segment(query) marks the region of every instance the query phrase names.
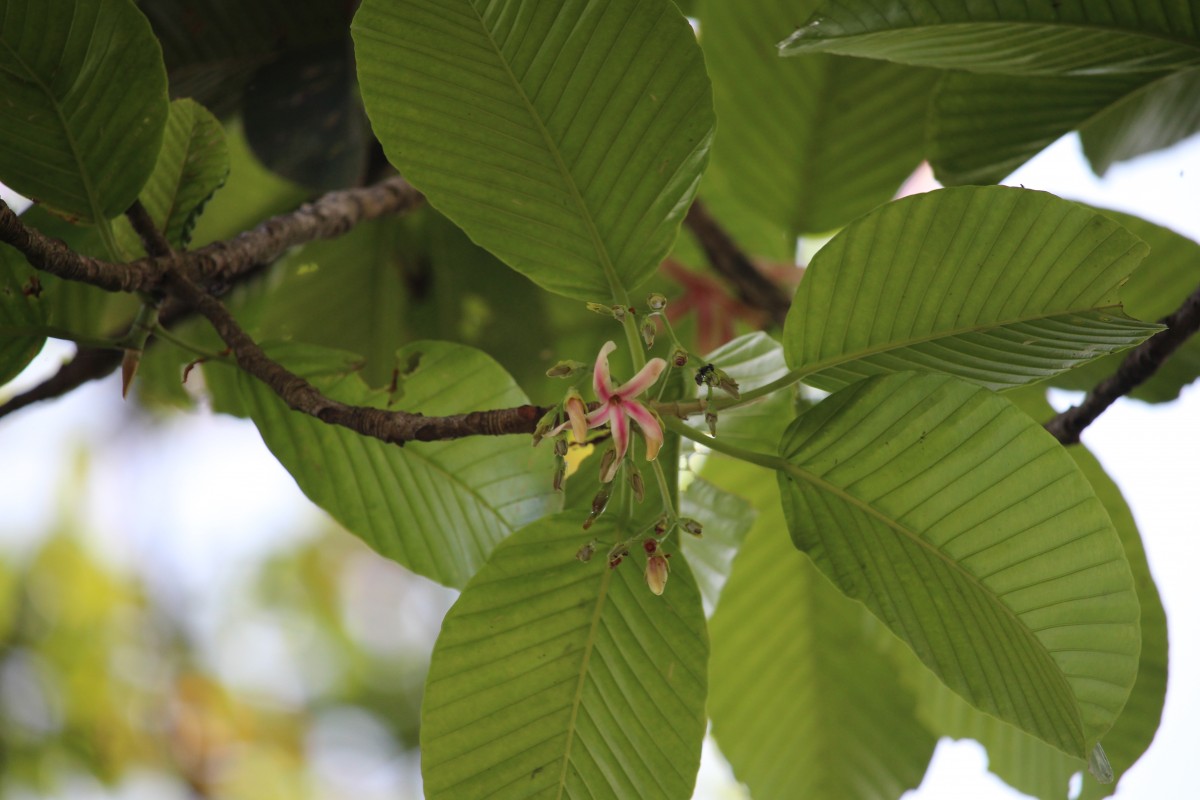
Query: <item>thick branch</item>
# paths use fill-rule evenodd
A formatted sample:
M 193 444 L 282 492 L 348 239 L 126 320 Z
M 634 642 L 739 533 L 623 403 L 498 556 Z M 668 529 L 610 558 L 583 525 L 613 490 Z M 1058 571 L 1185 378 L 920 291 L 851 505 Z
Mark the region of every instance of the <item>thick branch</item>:
M 241 329 L 227 309 L 188 277 L 173 270 L 167 274 L 165 286 L 168 292 L 194 308 L 211 322 L 222 339 L 230 348 L 239 366 L 249 374 L 264 382 L 291 408 L 331 424 L 340 425 L 363 435 L 391 443 L 403 444 L 409 441 L 430 441 L 480 435 L 531 434 L 541 418 L 549 409 L 530 405 L 440 417 L 429 417 L 419 414 L 348 405 L 324 396 L 316 387 L 270 359 L 245 331 Z
M 424 198 L 401 177 L 397 176 L 370 187 L 332 192 L 292 212 L 272 218 L 229 241 L 214 243 L 195 251 L 142 259 L 126 264 L 115 264 L 74 253 L 62 243 L 24 225 L 4 202 L 0 200 L 0 240 L 20 250 L 33 266 L 64 279 L 83 282 L 111 291 L 152 293 L 157 291 L 166 271 L 173 268 L 207 283 L 225 282 L 258 265 L 276 260 L 291 247 L 318 239 L 342 235 L 361 222 L 414 209 Z
M 1160 321 L 1168 327 L 1129 352 L 1115 374 L 1105 379 L 1089 392 L 1082 403 L 1059 414 L 1046 423 L 1045 428 L 1065 445 L 1078 443 L 1081 432 L 1104 412 L 1114 402 L 1150 378 L 1170 355 L 1200 328 L 1200 287 L 1174 312 Z
M 696 199 L 687 213 L 685 221 L 689 229 L 694 233 L 715 270 L 735 286 L 740 300 L 748 305 L 768 312 L 775 323 L 779 325 L 783 324 L 790 306 L 790 298 L 777 286 L 760 273 L 729 235 L 709 213 L 700 200 Z

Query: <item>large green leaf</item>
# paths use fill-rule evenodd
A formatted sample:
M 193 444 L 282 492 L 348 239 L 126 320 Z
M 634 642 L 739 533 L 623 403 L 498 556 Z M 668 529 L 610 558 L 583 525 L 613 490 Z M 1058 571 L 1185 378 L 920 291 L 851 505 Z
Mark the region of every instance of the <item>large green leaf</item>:
M 589 534 L 610 543 L 633 533 L 603 519 L 584 535 L 576 514 L 568 513 L 537 522 L 502 542 L 447 615 L 434 650 L 423 703 L 421 736 L 423 785 L 428 797 L 689 798 L 694 784 L 705 727 L 708 643 L 699 594 L 683 559 L 676 556 L 664 596 L 657 597 L 644 585 L 641 554 L 610 570 L 601 550 L 589 563 L 577 562 L 574 554 Z
M 176 248 L 188 246 L 196 222 L 206 203 L 223 184 L 229 173 L 229 157 L 222 126 L 207 110 L 190 99 L 172 101 L 164 136 L 163 145 L 153 172 L 140 193 L 139 198 L 157 227 Z
M 385 556 L 446 585 L 461 587 L 480 568 L 495 545 L 516 529 L 557 509 L 561 499 L 551 490 L 552 458 L 548 448 L 532 449 L 526 437 L 473 437 L 443 442 L 413 443 L 401 448 L 327 424 L 291 410 L 264 384 L 240 373 L 242 397 L 265 442 L 311 500 Z M 528 401 L 505 371 L 478 350 L 443 342 L 416 342 L 397 352 L 397 363 L 403 368 L 392 403 L 388 392 L 368 390 L 344 355 L 310 346 L 281 347 L 272 354 L 336 400 L 434 415 L 519 405 Z
M 940 181 L 946 184 L 973 184 L 998 182 L 1060 136 L 1079 128 L 1087 155 L 1097 173 L 1102 175 L 1112 163 L 1176 143 L 1200 127 L 1195 97 L 1200 69 L 1173 73 L 1054 77 L 1038 77 L 948 72 L 938 84 L 929 113 L 930 160 Z
M 21 254 L 8 246 L 0 245 L 0 387 L 12 379 L 36 356 L 44 344 L 45 336 L 36 334 L 36 330 L 45 324 L 46 312 L 40 299 L 33 290 L 32 271 Z
M 66 215 L 86 221 L 106 220 L 120 214 L 134 201 L 154 166 L 168 113 L 166 75 L 159 46 L 148 23 L 131 0 L 0 0 L 0 125 L 0 180 L 15 190 Z
M 1154 736 L 1162 712 L 1167 673 L 1167 633 L 1165 616 L 1134 521 L 1119 490 L 1092 455 L 1083 446 L 1073 446 L 1068 450 L 1109 512 L 1123 545 L 1133 573 L 1139 599 L 1142 645 L 1137 679 L 1126 704 L 1113 728 L 1105 736 L 1102 743 L 1117 779 L 1145 752 Z M 1019 791 L 1046 800 L 1068 800 L 1068 777 L 1086 767 L 1081 760 L 1066 755 L 1027 734 L 969 706 L 915 659 L 899 659 L 898 664 L 920 696 L 920 716 L 932 730 L 941 735 L 975 739 L 987 748 L 989 769 Z M 1081 798 L 1103 798 L 1115 792 L 1118 783 L 1104 784 L 1086 777 Z M 1023 405 L 1027 412 L 1037 410 L 1035 419 L 1044 418 L 1049 407 L 1042 396 L 1031 409 L 1027 403 Z
M 1108 72 L 1151 72 L 1200 64 L 1200 28 L 1190 0 L 1079 0 L 1033 3 L 1022 0 L 999 0 L 983 3 L 965 3 L 960 0 L 909 0 L 901 4 L 890 0 L 828 0 L 780 47 L 784 55 L 812 52 L 833 52 L 930 66 L 1027 75 L 1098 74 Z
M 779 59 L 775 45 L 781 33 L 817 5 L 815 1 L 764 0 L 748 4 L 739 0 L 706 0 L 702 9 L 702 41 L 721 123 L 714 141 L 712 163 L 701 191 L 712 209 L 739 241 L 753 252 L 779 260 L 793 260 L 797 235 L 833 230 L 891 197 L 922 159 L 926 102 L 936 79 L 936 72 L 865 60 L 823 56 L 800 59 Z M 769 223 L 771 236 L 764 238 L 754 234 Z
M 736 775 L 757 798 L 805 798 L 817 800 L 892 800 L 919 784 L 937 740 L 916 719 L 916 699 L 886 657 L 884 638 L 893 639 L 861 605 L 840 594 L 788 540 L 775 486 L 759 480 L 762 513 L 738 555 L 711 624 L 712 648 L 710 706 L 714 734 Z
M 365 0 L 353 23 L 360 83 L 369 118 L 390 159 L 439 208 L 477 242 L 549 290 L 591 301 L 613 296 L 614 284 L 630 289 L 648 278 L 669 250 L 705 164 L 713 126 L 711 91 L 698 45 L 685 19 L 669 0 L 569 0 L 559 3 L 529 3 L 516 0 Z
M 842 590 L 877 614 L 945 683 L 977 707 L 1077 757 L 1084 757 L 1118 717 L 1136 677 L 1140 642 L 1136 592 L 1122 544 L 1102 504 L 1065 450 L 1020 409 L 989 391 L 943 375 L 902 373 L 866 379 L 833 395 L 803 415 L 788 429 L 780 448 L 790 467 L 779 476 L 791 537 Z
M 1150 251 L 1144 262 L 1122 289 L 1122 298 L 1129 312 L 1142 319 L 1160 319 L 1175 311 L 1200 283 L 1200 244 L 1168 229 L 1135 216 L 1100 208 L 1100 213 L 1112 218 L 1150 245 Z M 1200 376 L 1200 339 L 1192 337 L 1165 361 L 1149 380 L 1133 390 L 1131 396 L 1149 402 L 1168 402 L 1178 397 L 1181 390 Z M 1051 383 L 1064 388 L 1088 390 L 1117 370 L 1124 356 L 1118 354 L 1099 359 L 1077 370 L 1055 376 Z
M 1080 132 L 1084 152 L 1097 175 L 1103 176 L 1112 164 L 1169 146 L 1200 131 L 1200 103 L 1195 102 L 1200 93 L 1200 67 L 1168 75 L 1141 87 L 1083 127 Z
M 1149 248 L 1107 217 L 1049 194 L 1008 187 L 960 187 L 910 197 L 882 206 L 845 228 L 815 255 L 800 285 L 785 324 L 784 343 L 789 365 L 809 373 L 806 380 L 826 390 L 843 386 L 866 375 L 910 369 L 941 371 L 996 389 L 1035 382 L 1098 357 L 1134 346 L 1159 329 L 1122 314 L 1117 291 Z
M 724 490 L 697 476 L 688 476 L 687 486 L 680 496 L 680 512 L 683 516 L 697 520 L 703 527 L 703 535 L 698 538 L 685 538 L 685 548 L 704 602 L 705 613 L 710 616 L 715 608 L 728 576 L 733 559 L 754 522 L 756 511 L 745 499 Z

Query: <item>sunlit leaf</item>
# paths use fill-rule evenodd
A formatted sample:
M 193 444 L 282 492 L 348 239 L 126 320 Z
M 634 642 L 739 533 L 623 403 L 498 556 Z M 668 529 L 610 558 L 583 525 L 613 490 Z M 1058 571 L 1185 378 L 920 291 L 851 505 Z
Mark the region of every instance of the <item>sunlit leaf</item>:
M 1127 96 L 1082 128 L 1080 133 L 1084 152 L 1097 175 L 1103 176 L 1114 163 L 1170 146 L 1200 131 L 1200 103 L 1194 102 L 1200 94 L 1200 69 L 1194 68 L 1168 75 L 1143 87 Z
M 604 548 L 587 564 L 577 561 L 574 554 L 589 534 L 609 544 L 634 533 L 604 519 L 585 535 L 574 513 L 567 513 L 532 524 L 503 542 L 467 587 L 446 618 L 433 655 L 423 703 L 421 736 L 424 788 L 429 798 L 478 796 L 588 798 L 605 797 L 690 798 L 705 728 L 708 643 L 699 593 L 683 559 L 676 556 L 664 595 L 651 594 L 641 574 L 645 559 L 640 552 L 615 569 L 607 567 Z
M 1102 504 L 1064 449 L 1034 421 L 1002 397 L 945 375 L 901 373 L 864 380 L 827 398 L 796 421 L 784 437 L 780 451 L 791 467 L 779 475 L 785 510 L 793 539 L 837 586 L 878 615 L 948 685 L 974 705 L 1076 757 L 1084 757 L 1117 719 L 1136 677 L 1140 644 L 1137 595 L 1122 544 Z
M 843 386 L 867 375 L 911 369 L 942 371 L 996 390 L 1035 382 L 1098 357 L 1132 347 L 1159 329 L 1129 317 L 1121 311 L 1119 289 L 1148 250 L 1146 245 L 1110 219 L 1052 195 L 1008 187 L 962 187 L 913 196 L 887 204 L 852 223 L 819 251 L 806 271 L 786 320 L 784 342 L 789 365 L 811 373 L 804 379 L 825 390 Z
M 0 181 L 61 213 L 85 221 L 107 220 L 121 213 L 134 201 L 155 164 L 168 112 L 167 85 L 160 48 L 149 25 L 132 0 L 3 0 L 0 4 L 0 124 Z
M 1200 28 L 1189 3 L 1176 0 L 1144 0 L 1135 4 L 1113 0 L 1030 3 L 1019 0 L 967 4 L 959 0 L 909 0 L 901 4 L 884 0 L 827 0 L 781 47 L 785 55 L 812 52 L 834 52 L 944 68 L 1029 75 L 1096 74 L 1110 72 L 1151 72 L 1200 64 Z
M 630 289 L 646 280 L 669 250 L 704 165 L 713 126 L 711 90 L 694 34 L 676 7 L 667 0 L 582 0 L 534 5 L 514 1 L 365 0 L 353 24 L 360 84 L 371 125 L 391 160 L 438 208 L 482 245 L 547 289 L 581 299 L 605 300 L 613 296 L 614 283 Z
M 698 538 L 684 538 L 684 547 L 704 601 L 705 613 L 710 616 L 715 608 L 728 575 L 733 559 L 754 522 L 756 511 L 746 500 L 723 490 L 699 477 L 693 477 L 680 497 L 680 512 L 683 516 L 697 520 L 703 527 L 703 535 Z
M 552 456 L 548 448 L 531 449 L 527 436 L 471 437 L 444 442 L 412 443 L 402 449 L 290 410 L 267 386 L 239 372 L 242 397 L 266 443 L 311 500 L 385 556 L 446 585 L 461 587 L 480 568 L 496 544 L 516 529 L 556 509 L 561 501 L 551 488 Z M 310 346 L 283 347 L 272 353 L 333 398 L 346 402 L 435 415 L 520 405 L 528 401 L 508 375 L 487 356 L 470 348 L 443 342 L 416 342 L 397 352 L 402 371 L 392 403 L 388 392 L 368 390 L 344 355 Z

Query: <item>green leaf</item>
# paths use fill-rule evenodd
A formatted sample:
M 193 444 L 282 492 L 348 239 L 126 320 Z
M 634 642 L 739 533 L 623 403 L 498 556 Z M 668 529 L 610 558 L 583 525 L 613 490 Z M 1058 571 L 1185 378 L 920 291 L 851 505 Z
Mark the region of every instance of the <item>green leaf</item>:
M 996 390 L 1041 380 L 1103 355 L 1133 347 L 1160 329 L 1124 315 L 1117 291 L 1149 248 L 1109 218 L 1052 195 L 1008 187 L 960 187 L 909 197 L 881 207 L 849 225 L 819 251 L 807 269 L 785 322 L 784 343 L 790 367 L 804 369 L 807 382 L 824 389 L 839 388 L 867 375 L 911 369 L 945 372 Z
M 899 4 L 888 0 L 832 0 L 824 3 L 780 48 L 784 55 L 814 52 L 833 52 L 943 68 L 1022 75 L 1058 75 L 1161 71 L 1200 64 L 1200 33 L 1191 3 L 1179 0 L 1144 0 L 1135 4 L 1113 0 L 1030 3 L 1023 0 L 1001 0 L 985 3 L 965 3 L 960 0 L 912 0 Z
M 551 488 L 552 455 L 548 448 L 532 449 L 527 437 L 472 437 L 443 442 L 411 443 L 401 449 L 290 410 L 266 385 L 239 372 L 243 399 L 270 450 L 290 472 L 306 495 L 381 554 L 446 585 L 461 587 L 480 568 L 495 545 L 516 529 L 557 509 L 560 501 Z M 310 346 L 280 347 L 271 354 L 333 398 L 353 404 L 440 415 L 520 405 L 528 401 L 506 372 L 485 355 L 468 347 L 442 342 L 415 342 L 396 352 L 397 363 L 402 367 L 393 403 L 385 392 L 368 390 L 346 355 Z
M 813 800 L 892 800 L 919 784 L 937 740 L 916 719 L 916 700 L 886 657 L 886 640 L 895 640 L 861 605 L 840 594 L 788 540 L 776 488 L 761 480 L 762 512 L 735 561 L 711 625 L 712 646 L 710 708 L 714 735 L 738 777 L 756 797 L 801 797 Z
M 712 162 L 701 191 L 707 203 L 745 248 L 771 258 L 791 263 L 799 234 L 829 232 L 892 197 L 923 158 L 926 102 L 937 76 L 936 72 L 865 60 L 822 56 L 800 59 L 780 59 L 774 45 L 780 35 L 817 4 L 812 0 L 798 4 L 789 0 L 763 0 L 749 4 L 735 0 L 706 0 L 702 12 L 702 42 L 712 82 L 716 108 L 721 121 L 713 146 Z M 756 235 L 769 224 L 768 236 Z
M 32 291 L 34 286 L 30 280 L 37 277 L 19 252 L 7 246 L 0 246 L 0 387 L 5 384 L 21 372 L 24 368 L 40 352 L 46 337 L 33 332 L 46 324 L 46 311 L 40 298 Z
M 222 125 L 205 109 L 189 99 L 172 101 L 161 151 L 153 172 L 138 197 L 158 227 L 176 248 L 187 248 L 196 221 L 208 200 L 224 183 L 229 173 L 229 157 Z
M 938 180 L 947 185 L 998 183 L 1047 146 L 1065 134 L 1103 115 L 1106 109 L 1115 108 L 1140 88 L 1156 84 L 1161 77 L 1123 74 L 1080 77 L 1038 77 L 956 72 L 945 73 L 933 94 L 929 112 L 929 159 Z
M 1085 125 L 1080 132 L 1084 152 L 1097 176 L 1103 176 L 1114 163 L 1170 146 L 1200 131 L 1200 105 L 1194 101 L 1200 94 L 1200 68 L 1171 74 L 1143 86 Z
M 728 575 L 732 561 L 754 521 L 757 511 L 747 501 L 710 483 L 702 478 L 692 476 L 680 498 L 680 515 L 699 521 L 703 527 L 703 535 L 699 538 L 681 537 L 704 602 L 705 613 L 710 616 L 717 604 Z
M 719 412 L 718 433 L 721 439 L 741 447 L 759 450 L 770 450 L 774 448 L 787 425 L 794 415 L 790 392 L 774 392 L 759 400 Z M 737 382 L 742 393 L 761 387 L 786 375 L 788 371 L 782 346 L 766 333 L 754 332 L 735 339 L 708 354 L 703 361 L 716 365 Z M 702 416 L 698 415 L 688 420 L 696 429 L 708 431 Z M 703 387 L 696 390 L 696 398 L 707 397 L 707 388 Z M 724 396 L 720 390 L 714 390 L 714 398 Z
M 62 213 L 89 222 L 103 221 L 121 213 L 133 202 L 154 167 L 168 113 L 166 76 L 159 46 L 148 23 L 131 0 L 0 0 L 0 125 L 0 179 L 11 188 Z
M 648 590 L 640 572 L 645 560 L 640 552 L 615 569 L 608 568 L 602 550 L 587 564 L 573 558 L 586 537 L 575 514 L 567 513 L 532 524 L 503 542 L 446 616 L 432 658 L 422 709 L 421 746 L 424 787 L 428 797 L 689 798 L 693 789 L 705 727 L 708 642 L 699 594 L 684 560 L 676 555 L 665 594 L 658 598 Z M 589 533 L 610 543 L 632 534 L 603 518 Z
M 1160 319 L 1175 311 L 1200 283 L 1200 244 L 1168 229 L 1132 215 L 1105 209 L 1097 210 L 1129 229 L 1151 247 L 1147 258 L 1122 289 L 1122 297 L 1129 312 L 1143 319 Z M 1178 397 L 1182 389 L 1200 376 L 1200 339 L 1192 337 L 1165 361 L 1150 379 L 1132 391 L 1130 396 L 1149 402 L 1168 402 Z M 1058 387 L 1089 391 L 1101 380 L 1115 373 L 1125 356 L 1113 355 L 1095 361 L 1078 370 L 1055 376 L 1051 382 Z
M 1137 597 L 1124 550 L 1110 519 L 1085 478 L 1060 445 L 1025 413 L 995 394 L 945 375 L 903 373 L 864 380 L 827 398 L 791 425 L 780 446 L 790 468 L 779 477 L 791 537 L 838 587 L 877 614 L 949 686 L 974 705 L 1076 757 L 1084 757 L 1118 717 L 1136 677 L 1140 641 Z
M 369 119 L 390 160 L 443 212 L 480 244 L 545 288 L 575 298 L 600 301 L 646 280 L 669 251 L 706 161 L 713 125 L 710 86 L 692 29 L 669 0 L 580 0 L 536 5 L 509 0 L 365 0 L 353 23 L 360 83 Z

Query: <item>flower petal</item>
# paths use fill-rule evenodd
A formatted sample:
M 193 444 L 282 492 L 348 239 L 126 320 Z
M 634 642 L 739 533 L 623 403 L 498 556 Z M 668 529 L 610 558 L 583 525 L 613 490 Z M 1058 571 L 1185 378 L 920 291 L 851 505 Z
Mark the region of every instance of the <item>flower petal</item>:
M 660 423 L 654 415 L 639 402 L 627 400 L 622 403 L 622 407 L 626 415 L 636 421 L 646 442 L 646 459 L 650 461 L 654 460 L 664 441 L 664 435 Z
M 630 435 L 630 429 L 629 418 L 618 408 L 613 408 L 610 417 L 612 434 L 616 452 L 616 463 L 620 463 L 628 450 Z
M 586 439 L 587 431 L 589 427 L 587 410 L 582 398 L 575 391 L 568 395 L 565 405 L 575 442 L 582 443 Z
M 608 360 L 608 356 L 616 349 L 615 343 L 610 340 L 603 345 L 598 355 L 593 372 L 593 386 L 597 399 L 602 403 L 607 403 L 614 394 L 614 389 L 611 378 Z
M 614 393 L 618 395 L 624 400 L 628 400 L 637 396 L 653 385 L 666 367 L 666 361 L 661 358 L 655 358 L 648 361 L 638 373 L 623 385 L 615 389 Z

